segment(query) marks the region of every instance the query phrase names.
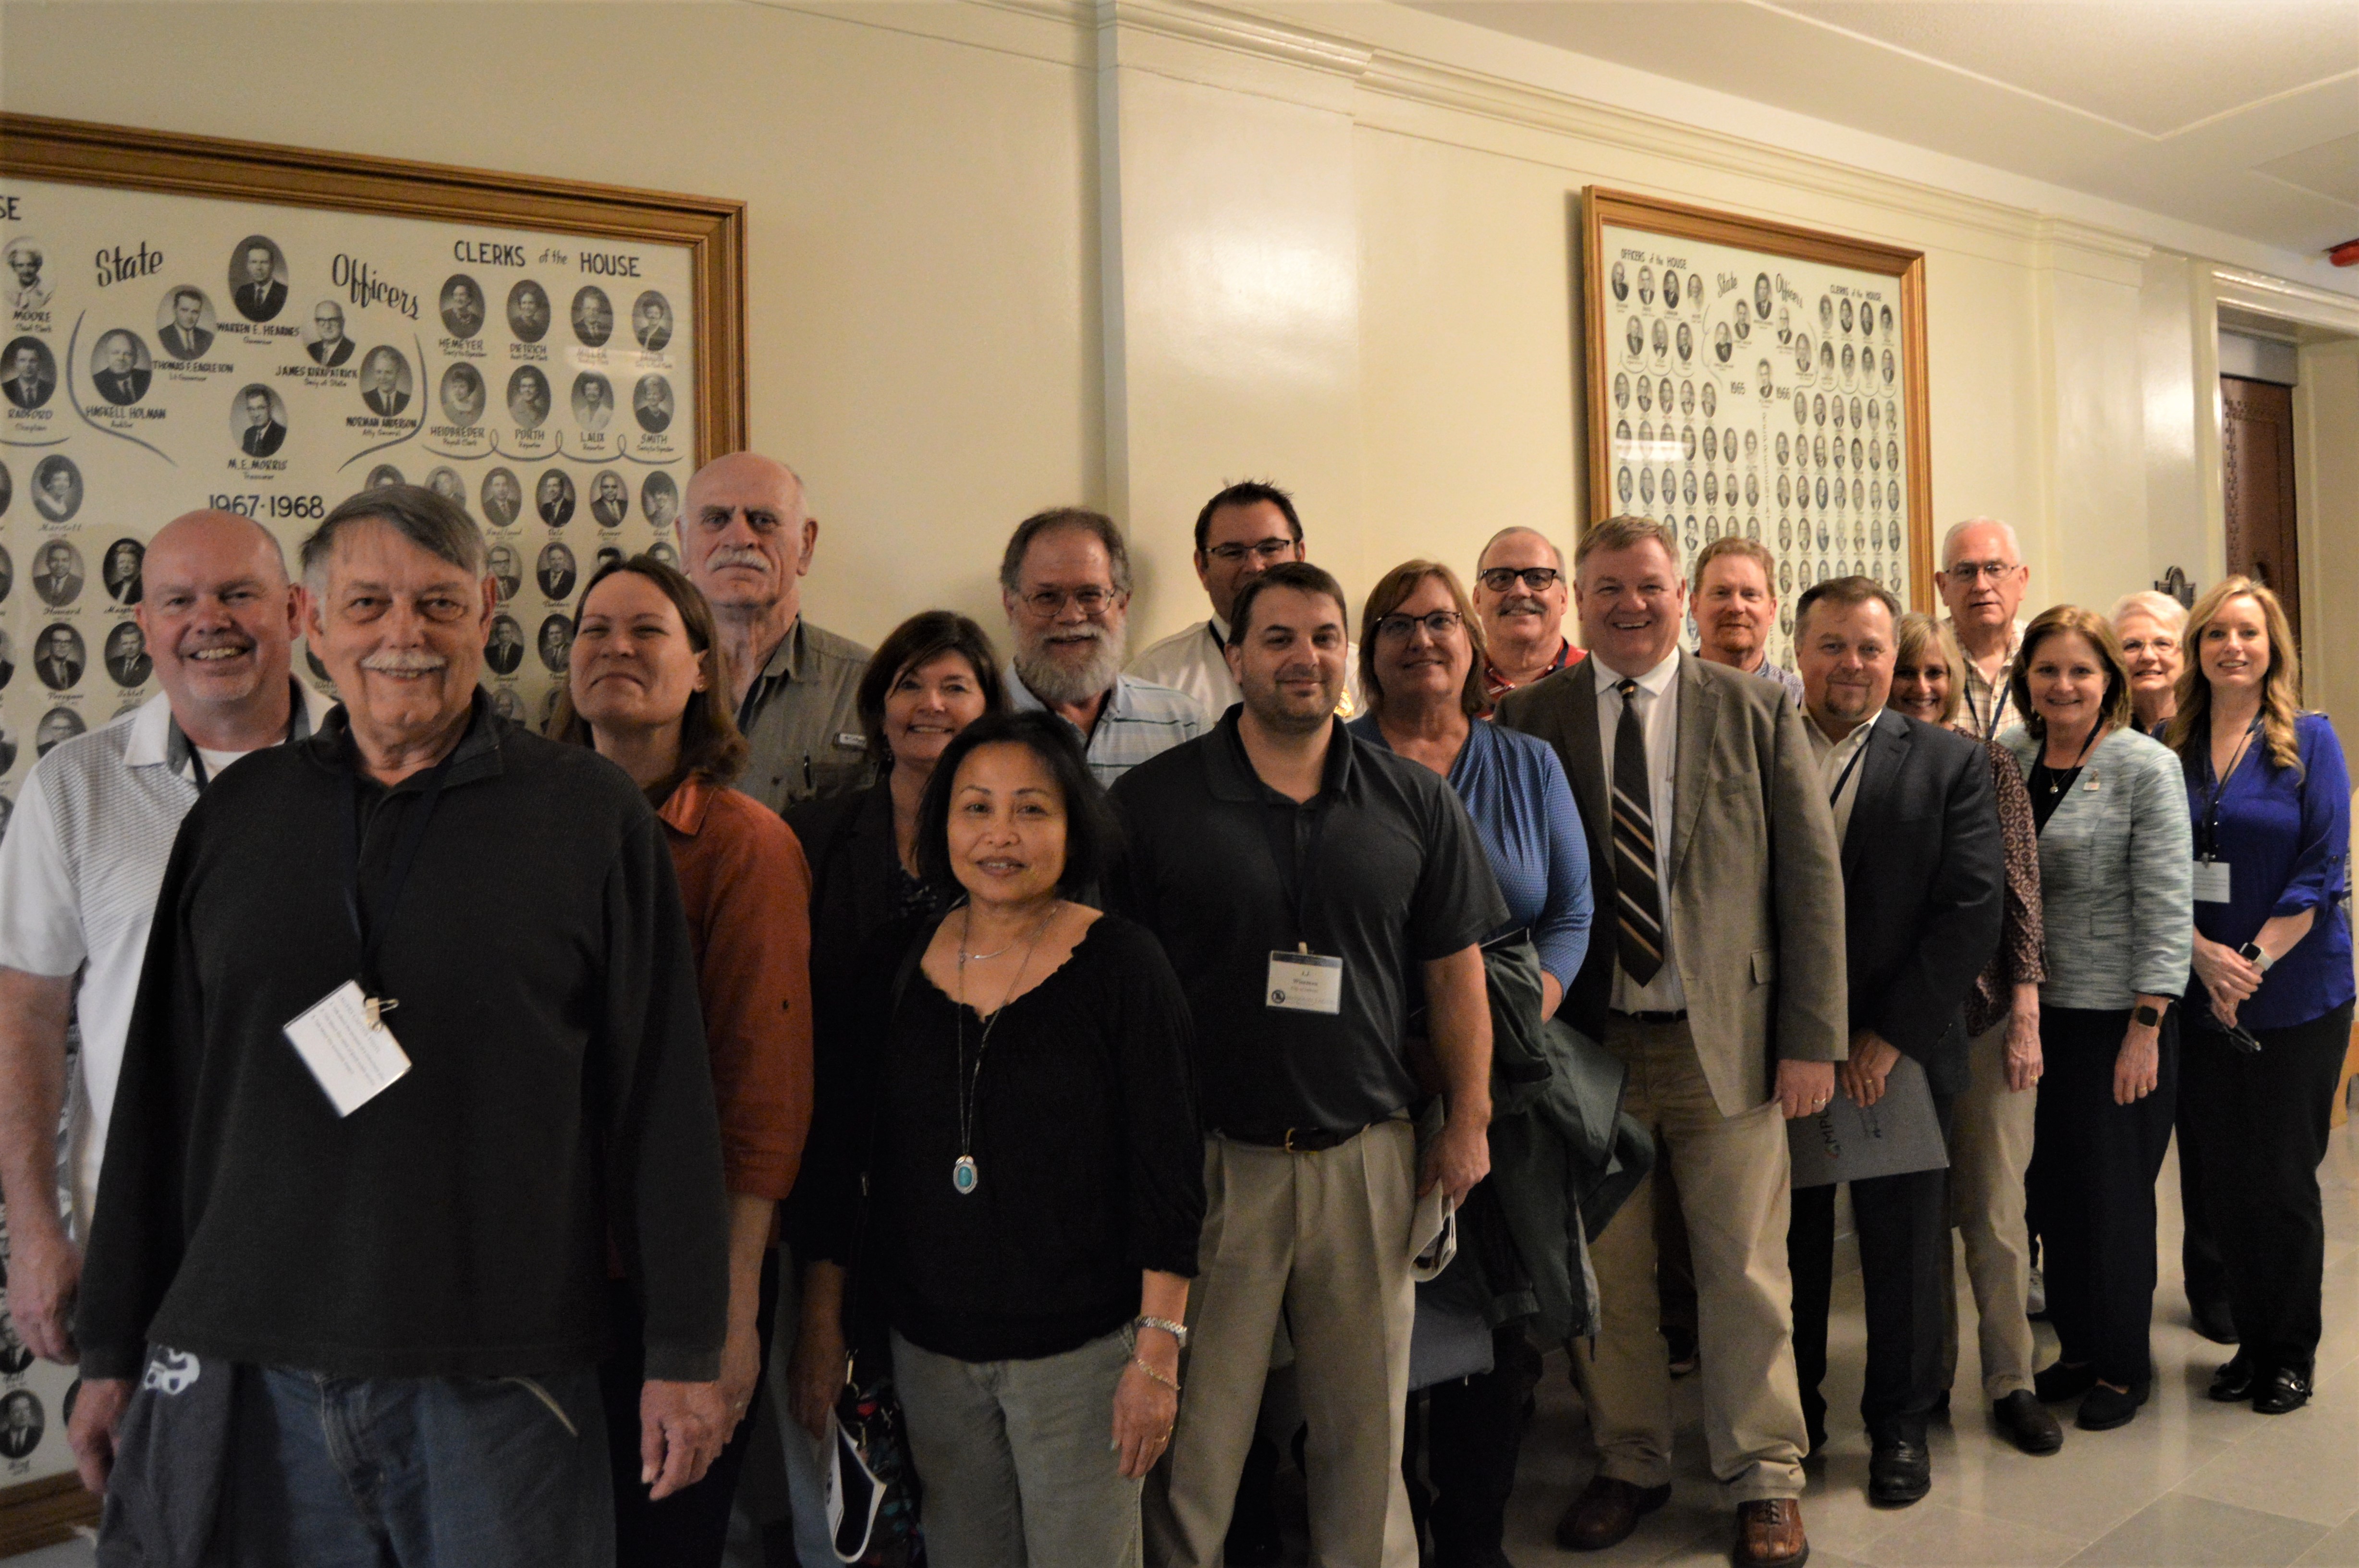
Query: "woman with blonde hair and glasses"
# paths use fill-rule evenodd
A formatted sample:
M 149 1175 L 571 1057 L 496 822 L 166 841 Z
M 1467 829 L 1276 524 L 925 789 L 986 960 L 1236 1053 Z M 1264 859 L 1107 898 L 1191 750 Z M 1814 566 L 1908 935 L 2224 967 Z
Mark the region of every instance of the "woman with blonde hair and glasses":
M 2041 1073 L 2039 988 L 2047 976 L 2038 827 L 2015 755 L 1995 739 L 1987 741 L 2005 852 L 2006 881 L 2001 942 L 1966 1000 L 1970 1083 L 1954 1108 L 1950 1139 L 1951 1214 L 1962 1238 L 1977 1314 L 1984 1386 L 1995 1422 L 2021 1450 L 2038 1454 L 2054 1452 L 2062 1443 L 2061 1429 L 2033 1392 L 2033 1340 L 2028 1316 L 2030 1250 L 2025 1218 L 2025 1180 L 2033 1145 L 2037 1086 Z M 1919 611 L 1904 616 L 1897 627 L 1895 675 L 1888 706 L 1919 721 L 1973 730 L 1958 723 L 1963 654 L 1948 625 Z M 1947 1292 L 1942 1387 L 1954 1381 L 1957 1345 L 1955 1293 Z
M 2354 1012 L 2353 946 L 2347 912 L 2351 784 L 2342 747 L 2325 715 L 2301 710 L 2299 652 L 2282 604 L 2268 588 L 2235 575 L 2200 600 L 2188 620 L 2189 659 L 2166 740 L 2181 760 L 2194 834 L 2193 979 L 2186 990 L 2181 1131 L 2200 1167 L 2201 1203 L 2222 1248 L 2238 1352 L 2212 1379 L 2210 1397 L 2277 1415 L 2308 1402 L 2320 1330 L 2324 1227 L 2317 1176 Z
M 2186 792 L 2175 756 L 2133 727 L 2128 670 L 2111 623 L 2093 611 L 2064 604 L 2040 613 L 2026 630 L 2009 681 L 2021 722 L 2005 740 L 2025 773 L 2038 833 L 2049 975 L 2040 991 L 2042 1073 L 2027 1184 L 2032 1221 L 2042 1238 L 2049 1310 L 2061 1343 L 2062 1357 L 2034 1379 L 2043 1403 L 2082 1399 L 2076 1423 L 2092 1432 L 2127 1424 L 2151 1392 L 2150 1319 L 2157 1272 L 2155 1184 L 2171 1133 L 2178 1053 L 2172 1007 L 2185 988 L 2190 956 L 2190 855 Z

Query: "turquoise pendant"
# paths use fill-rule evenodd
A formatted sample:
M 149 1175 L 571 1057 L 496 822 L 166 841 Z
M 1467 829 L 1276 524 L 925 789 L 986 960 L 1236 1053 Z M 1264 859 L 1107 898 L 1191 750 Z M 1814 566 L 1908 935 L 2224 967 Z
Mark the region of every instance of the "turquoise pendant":
M 962 1195 L 972 1195 L 979 1185 L 979 1172 L 975 1160 L 970 1155 L 961 1155 L 953 1164 L 952 1182 L 954 1189 Z

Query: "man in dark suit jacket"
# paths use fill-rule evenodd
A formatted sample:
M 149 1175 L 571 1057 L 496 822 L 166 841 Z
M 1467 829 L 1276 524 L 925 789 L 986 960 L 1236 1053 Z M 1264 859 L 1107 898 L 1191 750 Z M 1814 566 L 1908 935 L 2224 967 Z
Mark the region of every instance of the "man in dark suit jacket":
M 346 362 L 353 351 L 353 341 L 345 334 L 343 311 L 332 301 L 323 301 L 316 308 L 314 318 L 315 340 L 308 345 L 308 351 L 315 363 L 327 367 L 339 367 Z
M 1791 1300 L 1783 1236 L 1790 1215 L 1790 1160 L 1785 1120 L 1824 1109 L 1846 1050 L 1841 872 L 1832 821 L 1799 711 L 1784 688 L 1680 652 L 1687 598 L 1675 533 L 1650 518 L 1616 516 L 1593 526 L 1575 548 L 1574 589 L 1588 658 L 1502 698 L 1499 721 L 1549 741 L 1564 762 L 1589 841 L 1601 925 L 1560 1013 L 1632 1067 L 1626 1108 L 1650 1130 L 1673 1174 L 1690 1240 L 1701 1312 L 1703 1415 L 1717 1476 L 1739 1513 L 1735 1568 L 1797 1568 L 1809 1552 L 1799 1506 L 1807 1430 L 1793 1374 Z M 1652 1185 L 1642 1184 L 1608 1225 L 1592 1252 L 1603 1309 L 1600 1333 L 1574 1351 L 1599 1454 L 1598 1471 L 1557 1527 L 1560 1545 L 1588 1552 L 1614 1546 L 1669 1499 L 1672 1464 L 1671 1390 L 1659 1323 Z
M 1842 1090 L 1861 1106 L 1926 1091 L 1946 1137 L 1950 1109 L 1968 1080 L 1963 1001 L 1999 939 L 2005 888 L 2004 849 L 1987 752 L 1969 738 L 1886 710 L 1897 654 L 1897 600 L 1871 579 L 1854 576 L 1818 583 L 1799 598 L 1794 636 L 1812 747 L 1841 837 L 1851 1039 Z M 1950 1249 L 1947 1170 L 1936 1168 L 1850 1183 L 1865 1292 L 1868 1346 L 1862 1413 L 1871 1441 L 1870 1498 L 1886 1506 L 1913 1504 L 1930 1489 L 1927 1425 L 1942 1388 L 1945 1267 Z M 1788 1236 L 1799 1379 L 1814 1451 L 1826 1442 L 1823 1379 L 1835 1224 L 1833 1184 L 1796 1191 Z M 1896 1091 L 1890 1074 L 1908 1062 Z
M 242 449 L 249 456 L 270 457 L 278 449 L 287 433 L 287 426 L 275 418 L 271 395 L 266 390 L 255 386 L 244 394 L 244 406 L 247 423 L 240 437 Z
M 409 395 L 400 390 L 397 384 L 403 362 L 398 353 L 389 348 L 381 347 L 370 352 L 364 363 L 364 401 L 373 413 L 382 417 L 397 416 L 407 406 Z
M 14 347 L 5 384 L 0 384 L 11 404 L 18 408 L 32 409 L 39 407 L 47 402 L 55 386 L 55 377 L 48 369 L 43 351 L 36 341 L 22 340 Z
M 137 403 L 147 391 L 152 373 L 138 364 L 138 343 L 129 333 L 118 331 L 108 335 L 101 347 L 105 364 L 92 374 L 97 391 L 112 405 L 122 406 Z
M 258 323 L 273 320 L 283 308 L 288 296 L 287 285 L 276 277 L 277 258 L 270 246 L 256 243 L 247 248 L 242 260 L 246 280 L 236 287 L 233 298 L 238 311 L 249 320 Z
M 203 296 L 194 289 L 182 289 L 175 293 L 172 303 L 174 320 L 159 330 L 159 341 L 166 351 L 178 360 L 185 361 L 200 359 L 211 346 L 214 334 L 203 329 L 201 322 L 205 303 Z

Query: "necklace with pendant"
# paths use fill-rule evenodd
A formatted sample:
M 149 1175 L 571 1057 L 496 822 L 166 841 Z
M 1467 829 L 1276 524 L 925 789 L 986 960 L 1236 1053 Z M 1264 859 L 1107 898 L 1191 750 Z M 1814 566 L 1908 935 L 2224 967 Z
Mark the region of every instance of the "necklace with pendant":
M 980 1170 L 973 1152 L 973 1131 L 979 1103 L 979 1076 L 991 1033 L 1009 1003 L 1061 901 L 1054 900 L 1034 928 L 1018 968 L 999 1006 L 984 1018 L 972 1072 L 967 1068 L 963 1040 L 963 1021 L 967 1011 L 965 968 L 969 961 L 984 961 L 1013 950 L 1014 942 L 992 954 L 970 954 L 965 944 L 972 927 L 972 905 L 967 905 L 957 954 L 958 990 L 954 1018 L 960 1152 L 952 1165 L 951 1184 L 960 1195 L 972 1195 L 980 1186 Z

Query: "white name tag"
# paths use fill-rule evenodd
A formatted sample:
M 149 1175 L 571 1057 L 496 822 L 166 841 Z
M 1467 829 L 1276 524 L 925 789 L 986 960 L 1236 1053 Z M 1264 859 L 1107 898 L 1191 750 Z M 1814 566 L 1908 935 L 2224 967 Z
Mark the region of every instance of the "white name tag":
M 2193 901 L 2218 903 L 2230 902 L 2232 882 L 2230 863 L 2220 860 L 2198 859 L 2193 864 Z
M 348 1115 L 406 1075 L 412 1064 L 384 1022 L 372 1018 L 370 1004 L 356 981 L 347 981 L 285 1025 L 283 1030 L 342 1118 Z
M 1274 1009 L 1332 1015 L 1340 1013 L 1344 966 L 1340 957 L 1281 951 L 1270 953 L 1266 995 L 1266 1005 Z

